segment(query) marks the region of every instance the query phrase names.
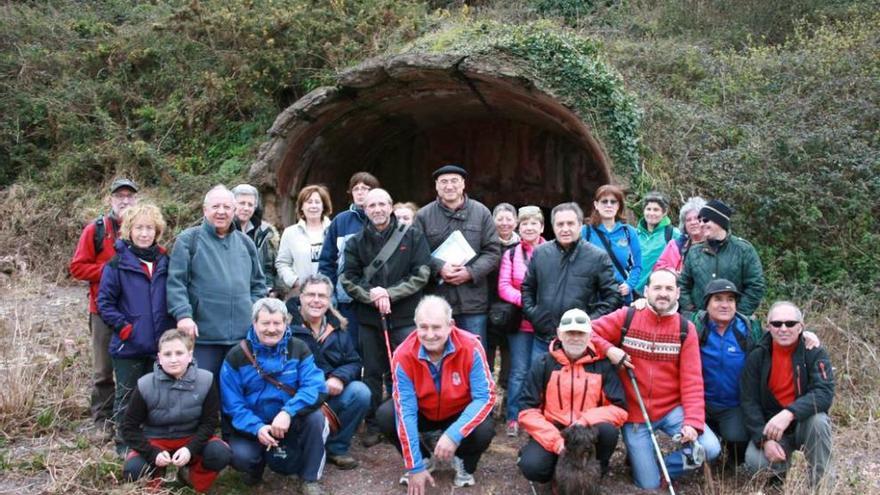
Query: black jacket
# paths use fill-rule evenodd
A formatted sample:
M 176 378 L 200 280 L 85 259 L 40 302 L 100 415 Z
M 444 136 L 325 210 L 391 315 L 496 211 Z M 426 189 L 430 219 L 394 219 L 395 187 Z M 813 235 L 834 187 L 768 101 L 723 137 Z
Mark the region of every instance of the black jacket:
M 805 346 L 803 336 L 799 336 L 798 346 L 792 356 L 794 373 L 795 401 L 786 408 L 794 414 L 795 418 L 788 430 L 792 432 L 796 422 L 806 420 L 817 413 L 827 413 L 832 405 L 835 387 L 832 367 L 826 350 L 822 346 L 807 351 Z M 740 388 L 740 400 L 746 427 L 753 442 L 760 446 L 763 440 L 763 430 L 766 422 L 783 409 L 774 396 L 768 385 L 772 360 L 772 335 L 768 332 L 754 350 L 749 354 L 741 377 Z
M 523 312 L 534 328 L 536 337 L 547 342 L 554 338 L 559 321 L 564 312 L 575 307 L 587 311 L 592 319 L 605 315 L 621 305 L 611 261 L 605 251 L 579 239 L 567 252 L 557 241 L 544 243 L 535 249 L 522 285 Z
M 345 248 L 344 268 L 339 280 L 341 285 L 357 304 L 358 322 L 379 326 L 379 315 L 370 298 L 370 288 L 383 287 L 388 291 L 391 301 L 391 310 L 390 323 L 395 326 L 412 325 L 415 308 L 422 296 L 422 290 L 429 280 L 431 271 L 430 266 L 431 257 L 427 242 L 421 230 L 413 226 L 407 230 L 397 249 L 388 260 L 369 280 L 364 280 L 364 269 L 379 253 L 398 225 L 396 218 L 391 214 L 391 225 L 380 233 L 371 222 L 367 221 L 363 230 L 347 241 Z
M 292 318 L 290 325 L 294 336 L 307 344 L 315 359 L 315 363 L 324 373 L 326 378 L 335 377 L 341 380 L 344 385 L 359 379 L 362 363 L 351 336 L 347 330 L 341 328 L 339 321 L 331 313 L 326 313 L 328 326 L 334 328 L 321 344 L 314 337 L 310 329 L 304 326 L 298 302 L 295 297 L 287 301 L 287 306 Z

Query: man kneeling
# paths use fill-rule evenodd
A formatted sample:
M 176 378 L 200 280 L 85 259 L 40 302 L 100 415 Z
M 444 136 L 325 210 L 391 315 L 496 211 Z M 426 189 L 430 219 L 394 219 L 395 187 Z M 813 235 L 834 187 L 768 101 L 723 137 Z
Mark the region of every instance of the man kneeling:
M 624 390 L 614 367 L 608 360 L 600 357 L 590 340 L 592 331 L 589 316 L 581 309 L 570 309 L 561 317 L 556 339 L 551 344 L 551 351 L 532 364 L 520 401 L 519 425 L 531 436 L 528 442 L 521 450 L 518 465 L 522 473 L 529 481 L 544 483 L 551 482 L 558 457 L 566 447 L 560 430 L 573 424 L 592 426 L 597 434 L 596 452 L 603 476 L 607 473 L 610 459 L 618 442 L 619 430 L 626 420 L 627 415 Z
M 474 334 L 455 328 L 450 305 L 438 296 L 425 296 L 415 309 L 416 329 L 395 351 L 392 361 L 394 387 L 392 399 L 381 405 L 377 412 L 377 422 L 383 434 L 403 455 L 408 473 L 400 481 L 407 484 L 409 495 L 425 494 L 426 482 L 435 485 L 429 471 L 433 469 L 433 461 L 452 461 L 455 472 L 454 484 L 458 487 L 475 485 L 474 473 L 481 456 L 487 449 L 495 433 L 490 413 L 495 402 L 494 385 L 482 346 Z M 432 452 L 420 441 L 419 432 L 443 431 Z
M 230 417 L 233 429 L 230 441 L 233 453 L 232 466 L 243 473 L 244 484 L 254 485 L 260 482 L 265 466 L 283 475 L 297 474 L 304 482 L 304 493 L 311 494 L 323 493 L 317 482 L 321 476 L 325 460 L 324 445 L 330 429 L 320 408 L 327 395 L 324 374 L 316 365 L 314 357 L 305 343 L 293 337 L 287 324 L 289 317 L 285 304 L 275 298 L 262 298 L 253 305 L 253 324 L 243 342 L 230 350 L 221 368 L 221 397 L 224 413 Z

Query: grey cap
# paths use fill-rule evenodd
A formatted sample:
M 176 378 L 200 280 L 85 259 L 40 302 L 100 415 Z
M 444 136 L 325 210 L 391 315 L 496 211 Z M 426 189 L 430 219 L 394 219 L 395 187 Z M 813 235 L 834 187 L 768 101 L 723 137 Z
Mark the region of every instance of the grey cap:
M 113 181 L 110 187 L 110 192 L 111 194 L 124 187 L 127 187 L 131 189 L 135 192 L 138 192 L 138 188 L 135 183 L 131 180 L 126 178 L 120 178 Z
M 706 284 L 703 303 L 704 310 L 707 306 L 712 295 L 722 293 L 733 293 L 737 302 L 740 298 L 741 294 L 737 289 L 736 285 L 726 279 L 718 278 L 720 279 L 715 279 Z

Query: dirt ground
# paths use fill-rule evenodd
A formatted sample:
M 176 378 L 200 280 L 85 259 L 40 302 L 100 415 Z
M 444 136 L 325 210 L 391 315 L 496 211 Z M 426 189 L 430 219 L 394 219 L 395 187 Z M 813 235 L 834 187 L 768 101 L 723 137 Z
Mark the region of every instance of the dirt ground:
M 57 396 L 53 390 L 37 390 L 38 397 L 29 415 L 16 426 L 7 424 L 0 438 L 0 494 L 85 493 L 136 493 L 141 490 L 117 483 L 120 465 L 112 452 L 112 444 L 97 442 L 82 431 L 88 424 L 88 344 L 86 286 L 47 284 L 11 287 L 7 284 L 0 299 L 0 330 L 5 338 L 28 327 L 32 339 L 37 341 L 32 350 L 45 355 L 48 363 L 66 359 L 76 361 L 73 391 L 65 396 L 63 407 L 54 406 L 58 417 L 46 419 L 41 405 L 50 402 L 44 395 Z M 368 450 L 363 449 L 355 436 L 352 454 L 361 464 L 357 470 L 342 471 L 329 464 L 325 470 L 323 484 L 329 493 L 353 495 L 386 495 L 406 493 L 397 480 L 403 472 L 402 459 L 389 444 L 383 443 Z M 452 469 L 446 465 L 435 472 L 436 487 L 428 493 L 497 494 L 529 494 L 532 490 L 516 468 L 517 453 L 526 437 L 507 438 L 499 421 L 496 427 L 497 433 L 476 474 L 477 486 L 457 490 L 452 484 Z M 844 473 L 831 493 L 880 493 L 880 453 L 875 447 L 863 451 L 856 457 L 841 462 Z M 707 483 L 702 472 L 676 484 L 677 493 L 800 493 L 797 489 L 778 487 L 760 490 L 757 481 L 728 469 L 721 475 L 716 467 L 713 483 Z M 237 473 L 227 470 L 216 483 L 214 493 L 295 493 L 297 482 L 267 473 L 265 482 L 255 489 L 248 489 L 239 482 Z M 650 493 L 634 489 L 625 465 L 622 440 L 612 460 L 612 474 L 605 482 L 606 493 Z M 863 436 L 854 427 L 837 431 L 836 444 L 866 445 Z M 34 424 L 48 423 L 49 428 L 35 428 Z M 63 383 L 49 382 L 55 387 L 63 387 Z M 183 488 L 176 493 L 192 493 Z M 54 353 L 55 361 L 48 360 Z

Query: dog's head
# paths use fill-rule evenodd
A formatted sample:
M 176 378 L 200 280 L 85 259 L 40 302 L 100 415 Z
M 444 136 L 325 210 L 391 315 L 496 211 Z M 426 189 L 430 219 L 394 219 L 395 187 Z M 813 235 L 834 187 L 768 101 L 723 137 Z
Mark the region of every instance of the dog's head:
M 574 424 L 562 430 L 561 434 L 564 440 L 565 449 L 573 454 L 587 456 L 591 456 L 594 450 L 594 445 L 596 441 L 596 433 L 593 427 Z

